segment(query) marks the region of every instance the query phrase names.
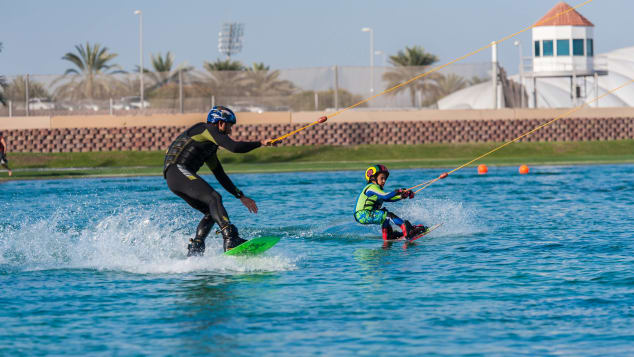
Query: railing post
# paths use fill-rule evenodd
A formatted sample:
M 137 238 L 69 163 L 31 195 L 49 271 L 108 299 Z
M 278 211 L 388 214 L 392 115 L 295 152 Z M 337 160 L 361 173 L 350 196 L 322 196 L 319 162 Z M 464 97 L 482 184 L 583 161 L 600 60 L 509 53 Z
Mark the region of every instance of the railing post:
M 178 79 L 179 87 L 179 110 L 181 114 L 184 113 L 183 93 L 182 76 L 182 69 L 179 69 Z
M 599 106 L 599 98 L 598 100 L 599 94 L 599 85 L 598 80 L 599 82 L 599 77 L 597 72 L 595 72 L 594 75 L 595 98 L 597 98 L 595 102 L 595 107 L 598 108 Z
M 13 101 L 9 100 L 9 117 L 12 117 L 12 102 Z
M 335 110 L 338 110 L 339 108 L 339 100 L 338 96 L 339 92 L 338 79 L 338 66 L 334 66 L 334 102 Z
M 497 56 L 498 54 L 497 49 L 497 45 L 494 41 L 491 46 L 492 50 L 492 74 L 493 96 L 493 109 L 498 109 L 498 69 Z
M 113 99 L 111 98 L 109 99 L 110 115 L 113 116 Z
M 317 108 L 319 108 L 318 93 L 316 92 L 314 92 L 314 99 L 315 107 L 315 111 L 316 111 L 320 110 Z
M 29 86 L 29 74 L 26 74 L 25 81 L 25 90 L 26 112 L 26 116 L 28 117 L 30 113 L 29 108 Z

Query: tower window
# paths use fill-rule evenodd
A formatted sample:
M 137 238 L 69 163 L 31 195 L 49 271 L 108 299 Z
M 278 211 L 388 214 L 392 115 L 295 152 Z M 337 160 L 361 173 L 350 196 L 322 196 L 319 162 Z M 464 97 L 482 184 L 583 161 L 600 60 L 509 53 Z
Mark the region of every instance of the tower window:
M 540 41 L 534 41 L 534 55 L 535 57 L 539 57 L 541 56 L 541 52 Z
M 584 40 L 582 39 L 573 39 L 573 55 L 578 56 L 583 56 L 584 54 Z
M 543 40 L 543 56 L 553 56 L 553 40 Z
M 570 54 L 570 42 L 567 38 L 566 40 L 557 40 L 557 56 L 569 56 Z
M 587 39 L 586 42 L 586 48 L 587 56 L 593 56 L 593 39 Z

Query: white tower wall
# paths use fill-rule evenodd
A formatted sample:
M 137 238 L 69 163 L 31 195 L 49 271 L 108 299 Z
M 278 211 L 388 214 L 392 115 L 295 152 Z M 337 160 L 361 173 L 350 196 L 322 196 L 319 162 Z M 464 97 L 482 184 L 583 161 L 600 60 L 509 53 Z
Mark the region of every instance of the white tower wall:
M 539 26 L 532 29 L 533 42 L 532 46 L 533 56 L 533 70 L 536 75 L 571 75 L 592 74 L 594 70 L 594 58 L 593 54 L 589 55 L 590 45 L 594 53 L 593 32 L 593 27 L 585 26 Z M 582 40 L 582 55 L 575 54 L 575 49 L 579 49 L 573 40 Z M 535 44 L 537 40 L 539 44 L 539 56 L 537 55 Z M 567 41 L 567 52 L 565 43 L 558 42 L 558 40 Z

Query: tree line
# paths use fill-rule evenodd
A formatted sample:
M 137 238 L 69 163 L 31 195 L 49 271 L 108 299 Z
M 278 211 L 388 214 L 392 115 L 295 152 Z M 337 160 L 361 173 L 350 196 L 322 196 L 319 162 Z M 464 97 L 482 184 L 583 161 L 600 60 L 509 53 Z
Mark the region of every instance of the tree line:
M 303 90 L 290 81 L 280 78 L 280 71 L 274 70 L 263 63 L 253 63 L 250 67 L 229 59 L 203 62 L 203 71 L 194 73 L 194 67 L 184 64 L 176 65 L 174 56 L 170 51 L 151 55 L 151 70 L 144 68 L 145 90 L 147 99 L 166 99 L 177 98 L 181 89 L 186 97 L 209 97 L 213 95 L 225 97 L 252 97 L 269 98 L 272 102 L 281 97 L 295 110 L 315 110 L 315 94 L 319 97 L 318 110 L 334 107 L 335 94 L 333 89 L 324 91 Z M 43 84 L 33 81 L 28 81 L 30 97 L 54 98 L 74 101 L 113 98 L 138 93 L 140 88 L 139 76 L 121 75 L 127 73 L 114 61 L 118 55 L 110 51 L 107 47 L 87 42 L 75 46 L 74 52 L 65 53 L 61 59 L 73 65 L 52 82 L 53 93 L 49 93 Z M 403 92 L 409 93 L 412 106 L 430 107 L 439 99 L 455 91 L 484 80 L 479 78 L 466 79 L 454 74 L 445 75 L 438 73 L 433 73 L 388 94 L 393 96 Z M 438 61 L 437 57 L 419 46 L 408 47 L 389 57 L 389 62 L 393 67 L 381 76 L 389 88 L 408 80 L 425 71 Z M 0 76 L 0 102 L 5 106 L 8 99 L 23 100 L 27 85 L 24 76 L 15 77 L 9 84 L 5 76 Z M 340 106 L 347 106 L 359 101 L 363 98 L 340 88 L 337 93 Z M 184 75 L 188 77 L 184 84 L 182 79 Z M 135 72 L 139 73 L 140 69 L 137 64 Z

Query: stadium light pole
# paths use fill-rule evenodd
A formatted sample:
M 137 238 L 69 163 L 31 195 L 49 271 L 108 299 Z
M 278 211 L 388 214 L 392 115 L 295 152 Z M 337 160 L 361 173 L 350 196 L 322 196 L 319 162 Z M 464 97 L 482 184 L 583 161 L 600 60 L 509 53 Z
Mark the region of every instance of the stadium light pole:
M 139 15 L 139 41 L 140 63 L 140 98 L 141 110 L 145 109 L 144 106 L 144 80 L 143 75 L 144 71 L 143 62 L 143 47 L 142 24 L 142 10 L 135 10 L 134 13 L 135 15 Z
M 520 89 L 520 107 L 522 108 L 524 107 L 523 82 L 524 75 L 523 74 L 523 56 L 521 43 L 519 40 L 515 40 L 514 45 L 518 47 L 519 53 L 519 67 Z
M 370 92 L 374 94 L 374 33 L 373 29 L 368 27 L 365 27 L 360 30 L 363 32 L 369 32 L 370 36 L 370 71 L 371 69 L 370 78 L 371 84 L 370 88 Z

